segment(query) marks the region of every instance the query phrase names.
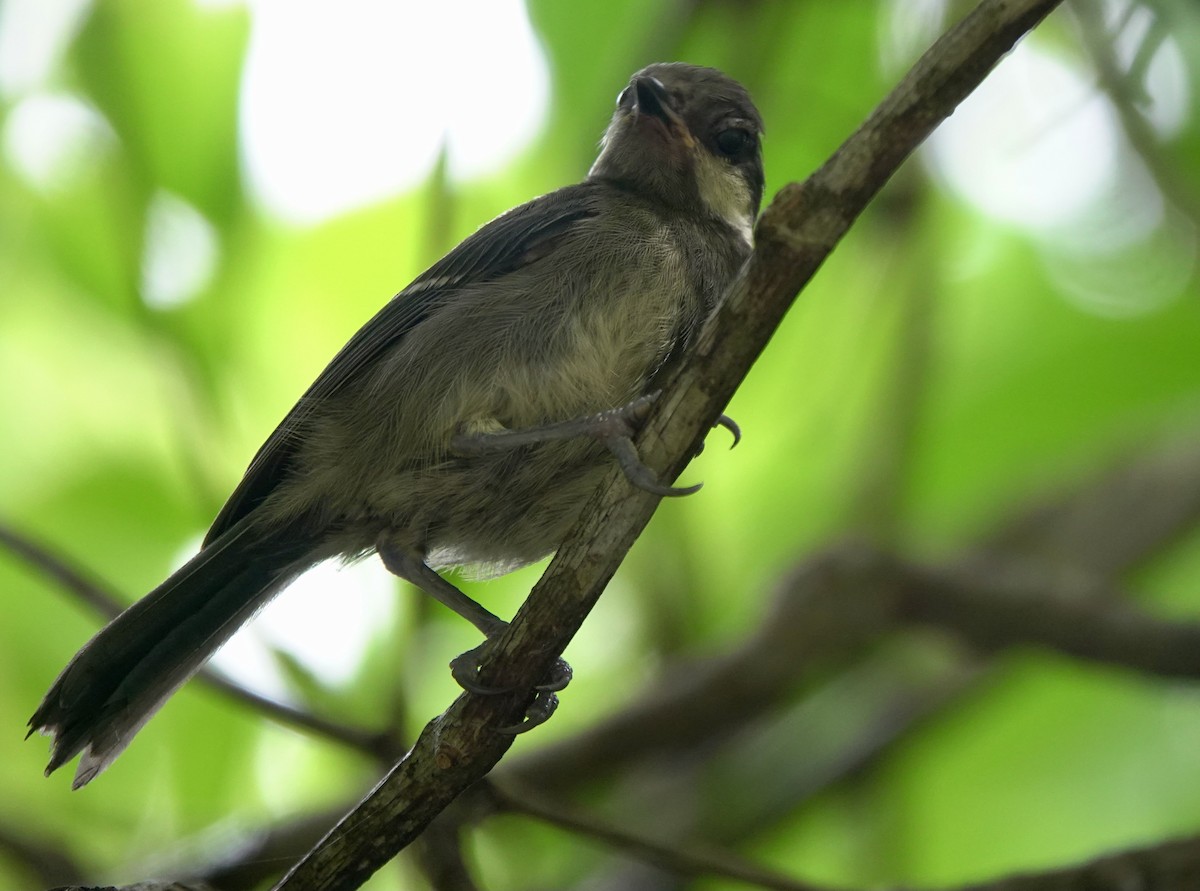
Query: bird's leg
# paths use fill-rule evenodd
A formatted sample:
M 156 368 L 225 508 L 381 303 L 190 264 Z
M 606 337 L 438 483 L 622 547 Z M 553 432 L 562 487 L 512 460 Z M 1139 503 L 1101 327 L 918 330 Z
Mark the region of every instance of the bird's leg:
M 386 568 L 393 574 L 410 582 L 470 622 L 486 637 L 490 638 L 503 631 L 507 623 L 489 611 L 432 570 L 423 560 L 395 546 L 382 537 L 376 547 Z
M 485 646 L 507 627 L 507 623 L 462 592 L 435 572 L 419 557 L 389 542 L 385 534 L 379 537 L 376 548 L 384 565 L 391 573 L 411 583 L 473 624 L 487 639 L 484 643 L 456 657 L 450 664 L 452 676 L 463 689 L 479 695 L 495 695 L 514 692 L 510 689 L 489 687 L 478 682 L 478 673 Z M 546 680 L 535 687 L 536 695 L 526 710 L 522 724 L 499 729 L 511 733 L 524 732 L 546 721 L 558 706 L 557 692 L 566 687 L 572 677 L 572 668 L 560 658 Z
M 623 406 L 580 418 L 522 429 L 458 434 L 451 440 L 451 447 L 462 455 L 479 455 L 514 447 L 586 436 L 594 438 L 608 448 L 631 483 L 649 492 L 662 496 L 684 496 L 698 491 L 702 484 L 686 487 L 663 486 L 653 471 L 642 462 L 632 438 L 661 393 L 657 391 L 638 398 Z M 734 433 L 734 446 L 740 439 L 740 430 L 732 420 L 722 414 L 717 423 Z

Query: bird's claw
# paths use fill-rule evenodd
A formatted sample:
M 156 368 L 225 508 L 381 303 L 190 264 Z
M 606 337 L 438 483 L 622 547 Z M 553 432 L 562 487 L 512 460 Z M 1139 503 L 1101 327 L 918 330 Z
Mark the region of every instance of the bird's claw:
M 655 391 L 638 398 L 623 406 L 601 413 L 595 417 L 597 437 L 614 456 L 627 479 L 638 488 L 662 497 L 679 497 L 693 494 L 702 488 L 702 484 L 685 487 L 676 487 L 662 484 L 656 473 L 643 463 L 632 438 L 648 415 L 651 408 L 661 395 L 661 391 Z
M 741 430 L 738 424 L 732 418 L 722 413 L 713 424 L 713 428 L 722 427 L 729 431 L 732 435 L 733 441 L 730 446 L 730 450 L 734 448 L 740 443 L 742 436 Z M 705 441 L 701 439 L 694 453 L 694 457 L 697 457 L 703 453 L 706 445 Z
M 735 448 L 740 442 L 742 438 L 742 432 L 738 424 L 731 418 L 727 415 L 721 414 L 714 424 L 714 427 L 722 427 L 729 431 L 733 438 L 730 449 Z
M 459 686 L 466 691 L 477 695 L 486 696 L 499 695 L 512 692 L 510 688 L 488 686 L 480 683 L 478 677 L 481 660 L 484 651 L 490 641 L 485 640 L 482 644 L 467 651 L 452 659 L 449 663 L 452 677 Z
M 702 484 L 685 487 L 674 487 L 661 484 L 656 474 L 642 462 L 632 439 L 627 435 L 606 437 L 602 442 L 614 456 L 627 479 L 635 486 L 653 494 L 665 497 L 677 497 L 693 494 L 701 488 Z
M 539 689 L 533 700 L 525 710 L 524 720 L 517 724 L 504 726 L 497 728 L 497 732 L 510 735 L 516 735 L 524 733 L 546 722 L 552 715 L 559 705 L 559 697 L 553 692 Z
M 687 487 L 675 487 L 662 484 L 655 473 L 643 463 L 632 440 L 660 395 L 659 390 L 637 398 L 622 406 L 585 417 L 528 428 L 471 433 L 461 432 L 451 438 L 451 448 L 459 455 L 480 455 L 498 450 L 587 436 L 599 441 L 613 454 L 622 470 L 632 484 L 652 494 L 667 497 L 675 497 L 693 494 L 701 488 L 700 484 Z M 736 424 L 723 416 L 719 423 L 734 432 L 736 442 L 739 435 Z
M 518 724 L 497 728 L 498 732 L 515 735 L 526 732 L 546 722 L 555 711 L 559 703 L 557 692 L 566 688 L 573 676 L 573 670 L 567 662 L 560 658 L 555 663 L 546 679 L 534 687 L 536 694 L 525 711 L 524 720 Z M 482 644 L 455 657 L 450 663 L 452 677 L 464 690 L 475 695 L 488 696 L 502 695 L 516 692 L 516 687 L 495 687 L 482 684 L 477 680 L 482 654 L 490 642 L 485 640 Z

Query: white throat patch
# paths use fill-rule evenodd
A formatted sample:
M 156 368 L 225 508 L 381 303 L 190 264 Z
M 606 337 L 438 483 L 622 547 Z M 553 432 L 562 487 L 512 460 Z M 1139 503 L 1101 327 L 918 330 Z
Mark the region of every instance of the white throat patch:
M 749 188 L 742 176 L 730 166 L 697 146 L 695 153 L 697 184 L 701 198 L 714 215 L 727 223 L 742 236 L 748 246 L 753 247 L 753 217 L 748 210 L 751 198 Z

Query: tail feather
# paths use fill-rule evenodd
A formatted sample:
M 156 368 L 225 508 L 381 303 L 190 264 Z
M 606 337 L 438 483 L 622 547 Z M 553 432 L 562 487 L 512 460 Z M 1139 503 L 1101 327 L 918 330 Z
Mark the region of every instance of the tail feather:
M 73 784 L 78 789 L 103 771 L 158 709 L 240 627 L 306 566 L 312 543 L 280 535 L 263 538 L 244 521 L 218 537 L 158 587 L 111 622 L 86 644 L 64 669 L 29 722 L 31 729 L 54 735 L 47 775 L 83 752 Z

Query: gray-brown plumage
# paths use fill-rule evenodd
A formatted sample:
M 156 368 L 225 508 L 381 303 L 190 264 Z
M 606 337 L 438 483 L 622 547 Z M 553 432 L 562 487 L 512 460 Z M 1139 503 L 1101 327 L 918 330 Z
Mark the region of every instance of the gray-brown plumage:
M 517 207 L 483 227 L 397 295 L 347 343 L 264 444 L 191 561 L 102 630 L 66 667 L 31 720 L 31 727 L 55 735 L 49 772 L 83 752 L 75 786 L 88 782 L 114 759 L 148 718 L 228 637 L 295 576 L 322 559 L 380 552 L 389 568 L 444 601 L 489 634 L 503 624 L 431 571 L 471 563 L 505 570 L 537 560 L 557 548 L 612 459 L 601 439 L 587 435 L 488 449 L 492 434 L 560 422 L 624 405 L 648 392 L 683 349 L 747 257 L 763 187 L 759 115 L 743 87 L 714 69 L 663 63 L 637 72 L 621 95 L 600 154 L 586 180 Z M 454 448 L 466 440 L 483 448 Z

